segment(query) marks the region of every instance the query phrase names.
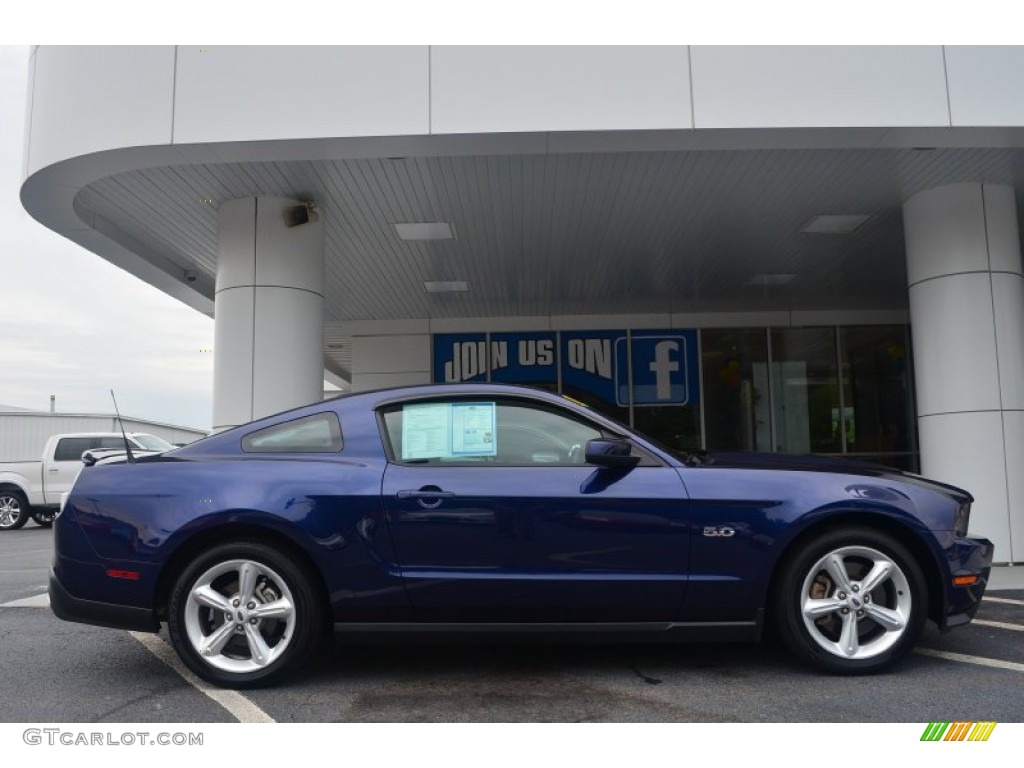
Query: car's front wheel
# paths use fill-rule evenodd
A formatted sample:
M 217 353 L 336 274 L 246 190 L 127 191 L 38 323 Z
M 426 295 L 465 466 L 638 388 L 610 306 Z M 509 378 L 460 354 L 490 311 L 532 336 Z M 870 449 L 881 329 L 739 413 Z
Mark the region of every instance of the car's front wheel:
M 784 567 L 774 598 L 775 619 L 782 639 L 797 656 L 814 666 L 832 672 L 851 674 L 873 672 L 892 664 L 911 649 L 922 631 L 926 619 L 928 596 L 924 575 L 916 560 L 899 541 L 883 532 L 868 528 L 848 527 L 829 531 L 800 545 Z
M 228 687 L 248 687 L 273 683 L 292 673 L 312 656 L 320 634 L 321 608 L 310 574 L 277 549 L 261 542 L 241 542 L 220 545 L 209 550 L 189 564 L 179 576 L 172 590 L 168 607 L 168 624 L 172 644 L 185 664 L 203 679 Z
M 22 527 L 29 518 L 29 508 L 27 500 L 20 491 L 12 490 L 2 490 L 0 494 L 0 530 L 14 530 Z

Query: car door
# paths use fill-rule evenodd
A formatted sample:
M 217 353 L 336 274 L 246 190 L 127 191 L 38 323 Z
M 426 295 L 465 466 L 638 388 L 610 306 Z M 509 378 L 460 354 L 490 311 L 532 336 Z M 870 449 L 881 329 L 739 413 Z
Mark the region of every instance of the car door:
M 632 622 L 673 620 L 678 610 L 686 585 L 688 540 L 686 492 L 676 471 L 644 452 L 639 466 L 626 470 L 599 469 L 584 462 L 585 443 L 608 432 L 571 411 L 540 400 L 477 397 L 408 402 L 389 406 L 381 414 L 390 454 L 382 485 L 383 505 L 410 598 L 420 619 L 443 622 Z

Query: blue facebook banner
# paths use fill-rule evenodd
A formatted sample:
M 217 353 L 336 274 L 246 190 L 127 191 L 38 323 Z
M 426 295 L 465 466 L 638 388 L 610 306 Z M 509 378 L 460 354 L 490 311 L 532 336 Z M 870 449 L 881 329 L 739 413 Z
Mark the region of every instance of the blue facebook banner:
M 632 333 L 631 343 L 633 402 L 634 406 L 677 405 L 695 405 L 699 399 L 697 345 L 696 330 L 669 330 L 661 331 L 639 330 Z M 626 345 L 624 339 L 616 347 L 616 390 L 619 405 L 628 405 L 628 379 L 629 361 L 626 354 Z
M 490 337 L 492 352 L 492 364 L 491 381 L 496 382 L 515 383 L 554 382 L 558 379 L 556 334 L 552 332 L 539 332 L 537 333 L 492 333 Z
M 485 333 L 434 335 L 434 381 L 438 383 L 485 381 L 490 368 L 492 381 L 512 383 L 555 382 L 560 365 L 563 389 L 573 389 L 588 393 L 607 404 L 629 407 L 631 399 L 634 406 L 695 405 L 699 399 L 697 336 L 696 330 L 638 330 L 632 332 L 631 347 L 625 331 L 562 331 L 559 349 L 557 333 L 550 332 L 492 333 L 489 344 Z M 632 363 L 632 394 L 630 390 L 630 358 Z
M 626 337 L 623 331 L 597 331 L 595 332 L 561 332 L 561 362 L 563 387 L 574 387 L 589 393 L 609 404 L 615 403 L 614 361 L 613 352 L 616 340 Z
M 454 383 L 470 381 L 487 381 L 487 370 L 486 333 L 475 334 L 438 334 L 433 337 L 434 349 L 434 383 Z

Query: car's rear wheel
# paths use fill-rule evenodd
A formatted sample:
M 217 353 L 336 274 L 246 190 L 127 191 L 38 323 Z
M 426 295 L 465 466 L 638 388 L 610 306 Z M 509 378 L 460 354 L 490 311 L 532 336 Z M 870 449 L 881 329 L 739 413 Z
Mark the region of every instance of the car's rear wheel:
M 899 541 L 883 532 L 867 528 L 849 527 L 829 531 L 800 545 L 785 565 L 774 596 L 775 617 L 781 638 L 797 656 L 814 666 L 831 672 L 853 674 L 877 671 L 895 662 L 912 648 L 920 634 L 926 619 L 928 596 L 924 575 L 916 560 Z
M 0 530 L 13 530 L 23 527 L 29 518 L 29 506 L 25 497 L 19 490 L 2 490 L 0 494 Z
M 261 542 L 240 542 L 216 546 L 190 563 L 181 574 L 173 587 L 168 608 L 168 624 L 172 644 L 185 664 L 203 679 L 229 687 L 246 687 L 273 683 L 292 673 L 313 655 L 321 627 L 321 610 L 311 575 L 277 549 Z

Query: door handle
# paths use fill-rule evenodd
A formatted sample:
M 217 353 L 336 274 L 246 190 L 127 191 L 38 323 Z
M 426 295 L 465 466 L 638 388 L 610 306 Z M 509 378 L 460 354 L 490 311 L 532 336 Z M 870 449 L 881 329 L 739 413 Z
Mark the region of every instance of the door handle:
M 396 496 L 401 499 L 439 499 L 454 498 L 456 493 L 438 490 L 420 490 L 401 490 L 397 491 Z
M 48 469 L 49 474 L 50 473 L 55 473 L 59 471 L 59 469 L 57 468 L 52 468 Z

